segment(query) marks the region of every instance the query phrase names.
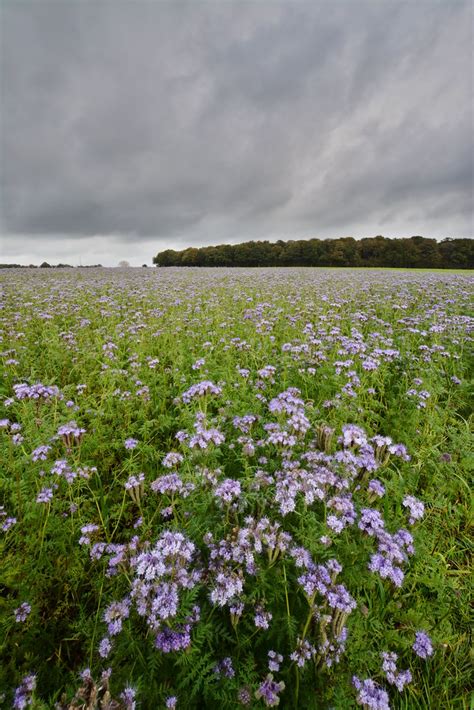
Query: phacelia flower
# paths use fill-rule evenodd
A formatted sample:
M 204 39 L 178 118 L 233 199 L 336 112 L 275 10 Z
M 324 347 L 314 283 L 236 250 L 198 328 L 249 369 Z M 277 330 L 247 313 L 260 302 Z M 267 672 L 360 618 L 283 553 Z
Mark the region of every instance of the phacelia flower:
M 414 643 L 412 647 L 413 650 L 420 658 L 425 659 L 433 654 L 433 649 L 432 642 L 429 636 L 424 631 L 416 632 L 416 638 Z

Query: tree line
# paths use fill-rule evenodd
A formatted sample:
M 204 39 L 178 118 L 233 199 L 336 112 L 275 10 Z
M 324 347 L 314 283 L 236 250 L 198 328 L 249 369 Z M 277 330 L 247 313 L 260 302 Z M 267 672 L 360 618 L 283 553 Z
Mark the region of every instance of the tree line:
M 318 239 L 278 241 L 273 243 L 266 241 L 251 241 L 233 245 L 227 244 L 197 248 L 193 247 L 178 251 L 170 249 L 158 253 L 153 259 L 153 263 L 158 266 L 200 266 L 253 267 L 276 266 L 325 266 L 435 268 L 449 268 L 470 269 L 474 268 L 474 240 L 466 238 L 447 238 L 441 241 L 420 236 L 393 239 L 379 236 L 357 240 L 351 237 L 322 240 Z

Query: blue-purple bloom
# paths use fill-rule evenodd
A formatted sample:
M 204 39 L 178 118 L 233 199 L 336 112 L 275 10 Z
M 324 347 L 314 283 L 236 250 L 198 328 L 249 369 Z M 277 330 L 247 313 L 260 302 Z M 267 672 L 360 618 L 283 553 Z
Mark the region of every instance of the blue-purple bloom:
M 14 610 L 15 617 L 15 621 L 19 623 L 25 622 L 31 612 L 31 607 L 29 603 L 23 602 L 20 606 Z
M 36 674 L 29 674 L 24 676 L 19 687 L 17 687 L 14 694 L 13 707 L 16 710 L 22 710 L 32 704 L 32 696 L 36 686 Z
M 277 672 L 280 670 L 280 666 L 283 661 L 283 656 L 271 649 L 268 653 L 268 665 L 269 671 L 273 672 Z
M 389 699 L 387 692 L 371 679 L 362 680 L 361 682 L 357 676 L 353 676 L 352 683 L 358 692 L 357 699 L 358 704 L 362 705 L 366 708 L 372 710 L 390 710 Z
M 269 673 L 259 687 L 255 694 L 256 699 L 262 699 L 264 703 L 267 707 L 274 707 L 280 704 L 279 693 L 283 691 L 285 687 L 285 683 L 283 681 L 277 682 L 273 680 L 273 675 Z
M 232 660 L 230 657 L 225 657 L 219 662 L 214 666 L 214 672 L 216 675 L 223 676 L 229 678 L 233 678 L 235 675 L 235 671 L 233 667 Z
M 411 526 L 418 520 L 422 518 L 424 514 L 424 504 L 414 496 L 408 495 L 403 498 L 403 506 L 409 509 L 410 513 L 409 522 Z
M 422 659 L 426 659 L 433 654 L 433 648 L 431 638 L 424 631 L 416 632 L 416 636 L 415 641 L 412 647 L 413 651 Z
M 51 446 L 47 445 L 41 445 L 31 452 L 31 457 L 34 462 L 39 461 L 39 460 L 44 461 L 47 459 L 48 453 L 51 449 Z
M 53 488 L 43 487 L 39 492 L 36 499 L 36 502 L 45 504 L 50 503 L 53 497 Z
M 136 690 L 130 687 L 126 687 L 120 695 L 120 697 L 124 705 L 125 710 L 135 710 L 136 706 L 135 698 L 136 696 Z

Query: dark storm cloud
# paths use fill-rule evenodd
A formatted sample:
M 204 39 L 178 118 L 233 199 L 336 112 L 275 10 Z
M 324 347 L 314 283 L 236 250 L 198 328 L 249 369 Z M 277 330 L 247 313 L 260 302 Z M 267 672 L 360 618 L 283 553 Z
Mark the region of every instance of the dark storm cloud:
M 472 236 L 472 4 L 461 0 L 309 2 L 100 2 L 3 1 L 1 8 L 1 215 L 4 251 L 16 255 L 19 242 L 62 242 L 74 238 L 78 254 L 82 249 L 80 239 L 98 235 L 121 244 L 166 246 L 297 236 L 369 235 L 385 226 L 385 233 Z

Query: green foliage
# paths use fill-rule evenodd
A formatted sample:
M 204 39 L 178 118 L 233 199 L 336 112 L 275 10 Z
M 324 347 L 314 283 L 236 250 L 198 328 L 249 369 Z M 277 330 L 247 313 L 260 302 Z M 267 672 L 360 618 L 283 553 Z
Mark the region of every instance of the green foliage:
M 474 240 L 465 238 L 446 239 L 441 242 L 419 236 L 400 239 L 392 239 L 378 236 L 359 240 L 350 237 L 322 240 L 317 239 L 280 241 L 273 243 L 266 241 L 253 241 L 232 245 L 220 245 L 197 248 L 191 247 L 181 251 L 167 250 L 157 253 L 152 262 L 158 266 L 256 267 L 283 266 L 380 267 L 443 269 L 474 269 Z

